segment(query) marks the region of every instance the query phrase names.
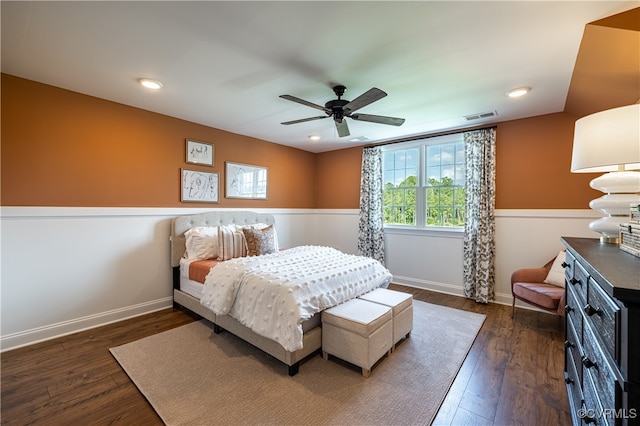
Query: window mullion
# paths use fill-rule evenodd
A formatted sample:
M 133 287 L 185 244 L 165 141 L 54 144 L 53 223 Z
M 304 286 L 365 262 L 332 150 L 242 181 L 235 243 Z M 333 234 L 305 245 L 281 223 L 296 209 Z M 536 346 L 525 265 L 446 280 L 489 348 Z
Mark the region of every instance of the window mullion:
M 426 199 L 425 188 L 426 178 L 425 174 L 426 148 L 423 144 L 419 151 L 418 172 L 417 181 L 418 187 L 416 193 L 416 227 L 425 227 L 426 221 Z

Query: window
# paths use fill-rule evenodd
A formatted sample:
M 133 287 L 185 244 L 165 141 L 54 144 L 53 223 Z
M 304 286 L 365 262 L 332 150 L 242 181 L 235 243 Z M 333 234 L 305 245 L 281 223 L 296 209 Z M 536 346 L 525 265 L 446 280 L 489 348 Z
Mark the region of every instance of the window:
M 384 146 L 383 151 L 383 205 L 384 223 L 390 225 L 407 225 L 417 227 L 463 227 L 465 219 L 465 167 L 463 134 L 457 134 L 430 138 L 406 143 Z

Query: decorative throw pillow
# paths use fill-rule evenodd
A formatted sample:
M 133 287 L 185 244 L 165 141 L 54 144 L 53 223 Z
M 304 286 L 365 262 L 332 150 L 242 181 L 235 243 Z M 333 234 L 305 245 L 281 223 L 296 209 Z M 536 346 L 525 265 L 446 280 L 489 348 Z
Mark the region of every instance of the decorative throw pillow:
M 246 256 L 246 248 L 245 239 L 243 234 L 241 228 L 235 225 L 222 225 L 218 227 L 218 252 L 219 250 L 218 260 L 228 260 L 234 258 Z
M 247 246 L 247 256 L 257 256 L 276 252 L 274 227 L 272 225 L 262 229 L 258 229 L 251 227 L 245 227 L 241 230 L 243 231 Z
M 270 225 L 269 225 L 265 223 L 255 223 L 257 224 L 246 225 L 242 228 L 264 229 L 270 226 L 272 227 L 273 231 L 274 238 L 275 252 L 279 251 L 279 247 L 277 231 L 274 224 Z
M 560 251 L 553 264 L 547 276 L 543 282 L 549 284 L 561 287 L 565 287 L 565 271 L 561 264 L 565 262 L 566 256 L 565 251 Z
M 192 260 L 203 260 L 215 258 L 218 256 L 218 227 L 194 227 L 185 232 L 186 244 L 185 258 Z

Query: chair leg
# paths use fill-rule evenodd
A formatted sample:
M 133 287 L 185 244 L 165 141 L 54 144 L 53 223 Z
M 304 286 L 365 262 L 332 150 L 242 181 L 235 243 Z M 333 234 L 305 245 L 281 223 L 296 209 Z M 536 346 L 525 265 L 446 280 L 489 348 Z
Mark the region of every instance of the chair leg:
M 512 303 L 512 309 L 511 318 L 514 319 L 515 311 L 515 304 L 516 300 L 514 296 Z

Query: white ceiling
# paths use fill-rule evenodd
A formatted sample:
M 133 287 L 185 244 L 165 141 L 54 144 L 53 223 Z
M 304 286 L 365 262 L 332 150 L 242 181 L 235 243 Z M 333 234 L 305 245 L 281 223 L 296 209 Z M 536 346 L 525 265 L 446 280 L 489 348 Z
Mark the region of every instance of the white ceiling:
M 637 1 L 507 1 L 497 2 L 475 1 L 350 2 L 324 1 L 94 2 L 1 2 L 1 72 L 225 130 L 318 153 L 363 144 L 349 139 L 365 136 L 371 142 L 563 111 L 584 26 L 588 23 L 638 6 Z M 362 113 L 403 117 L 407 122 L 399 127 L 348 120 L 352 136 L 339 139 L 331 118 L 284 127 L 280 122 L 321 115 L 317 110 L 277 97 L 286 93 L 321 105 L 335 97 L 331 87 L 339 83 L 348 87 L 343 99 L 352 100 L 374 86 L 388 92 L 388 96 L 358 111 Z M 154 93 L 136 84 L 141 76 L 161 80 L 165 87 Z M 518 86 L 532 86 L 531 94 L 519 99 L 506 98 L 505 91 Z M 491 119 L 468 122 L 463 116 L 494 111 L 499 115 Z M 318 134 L 322 140 L 313 143 L 307 136 Z

